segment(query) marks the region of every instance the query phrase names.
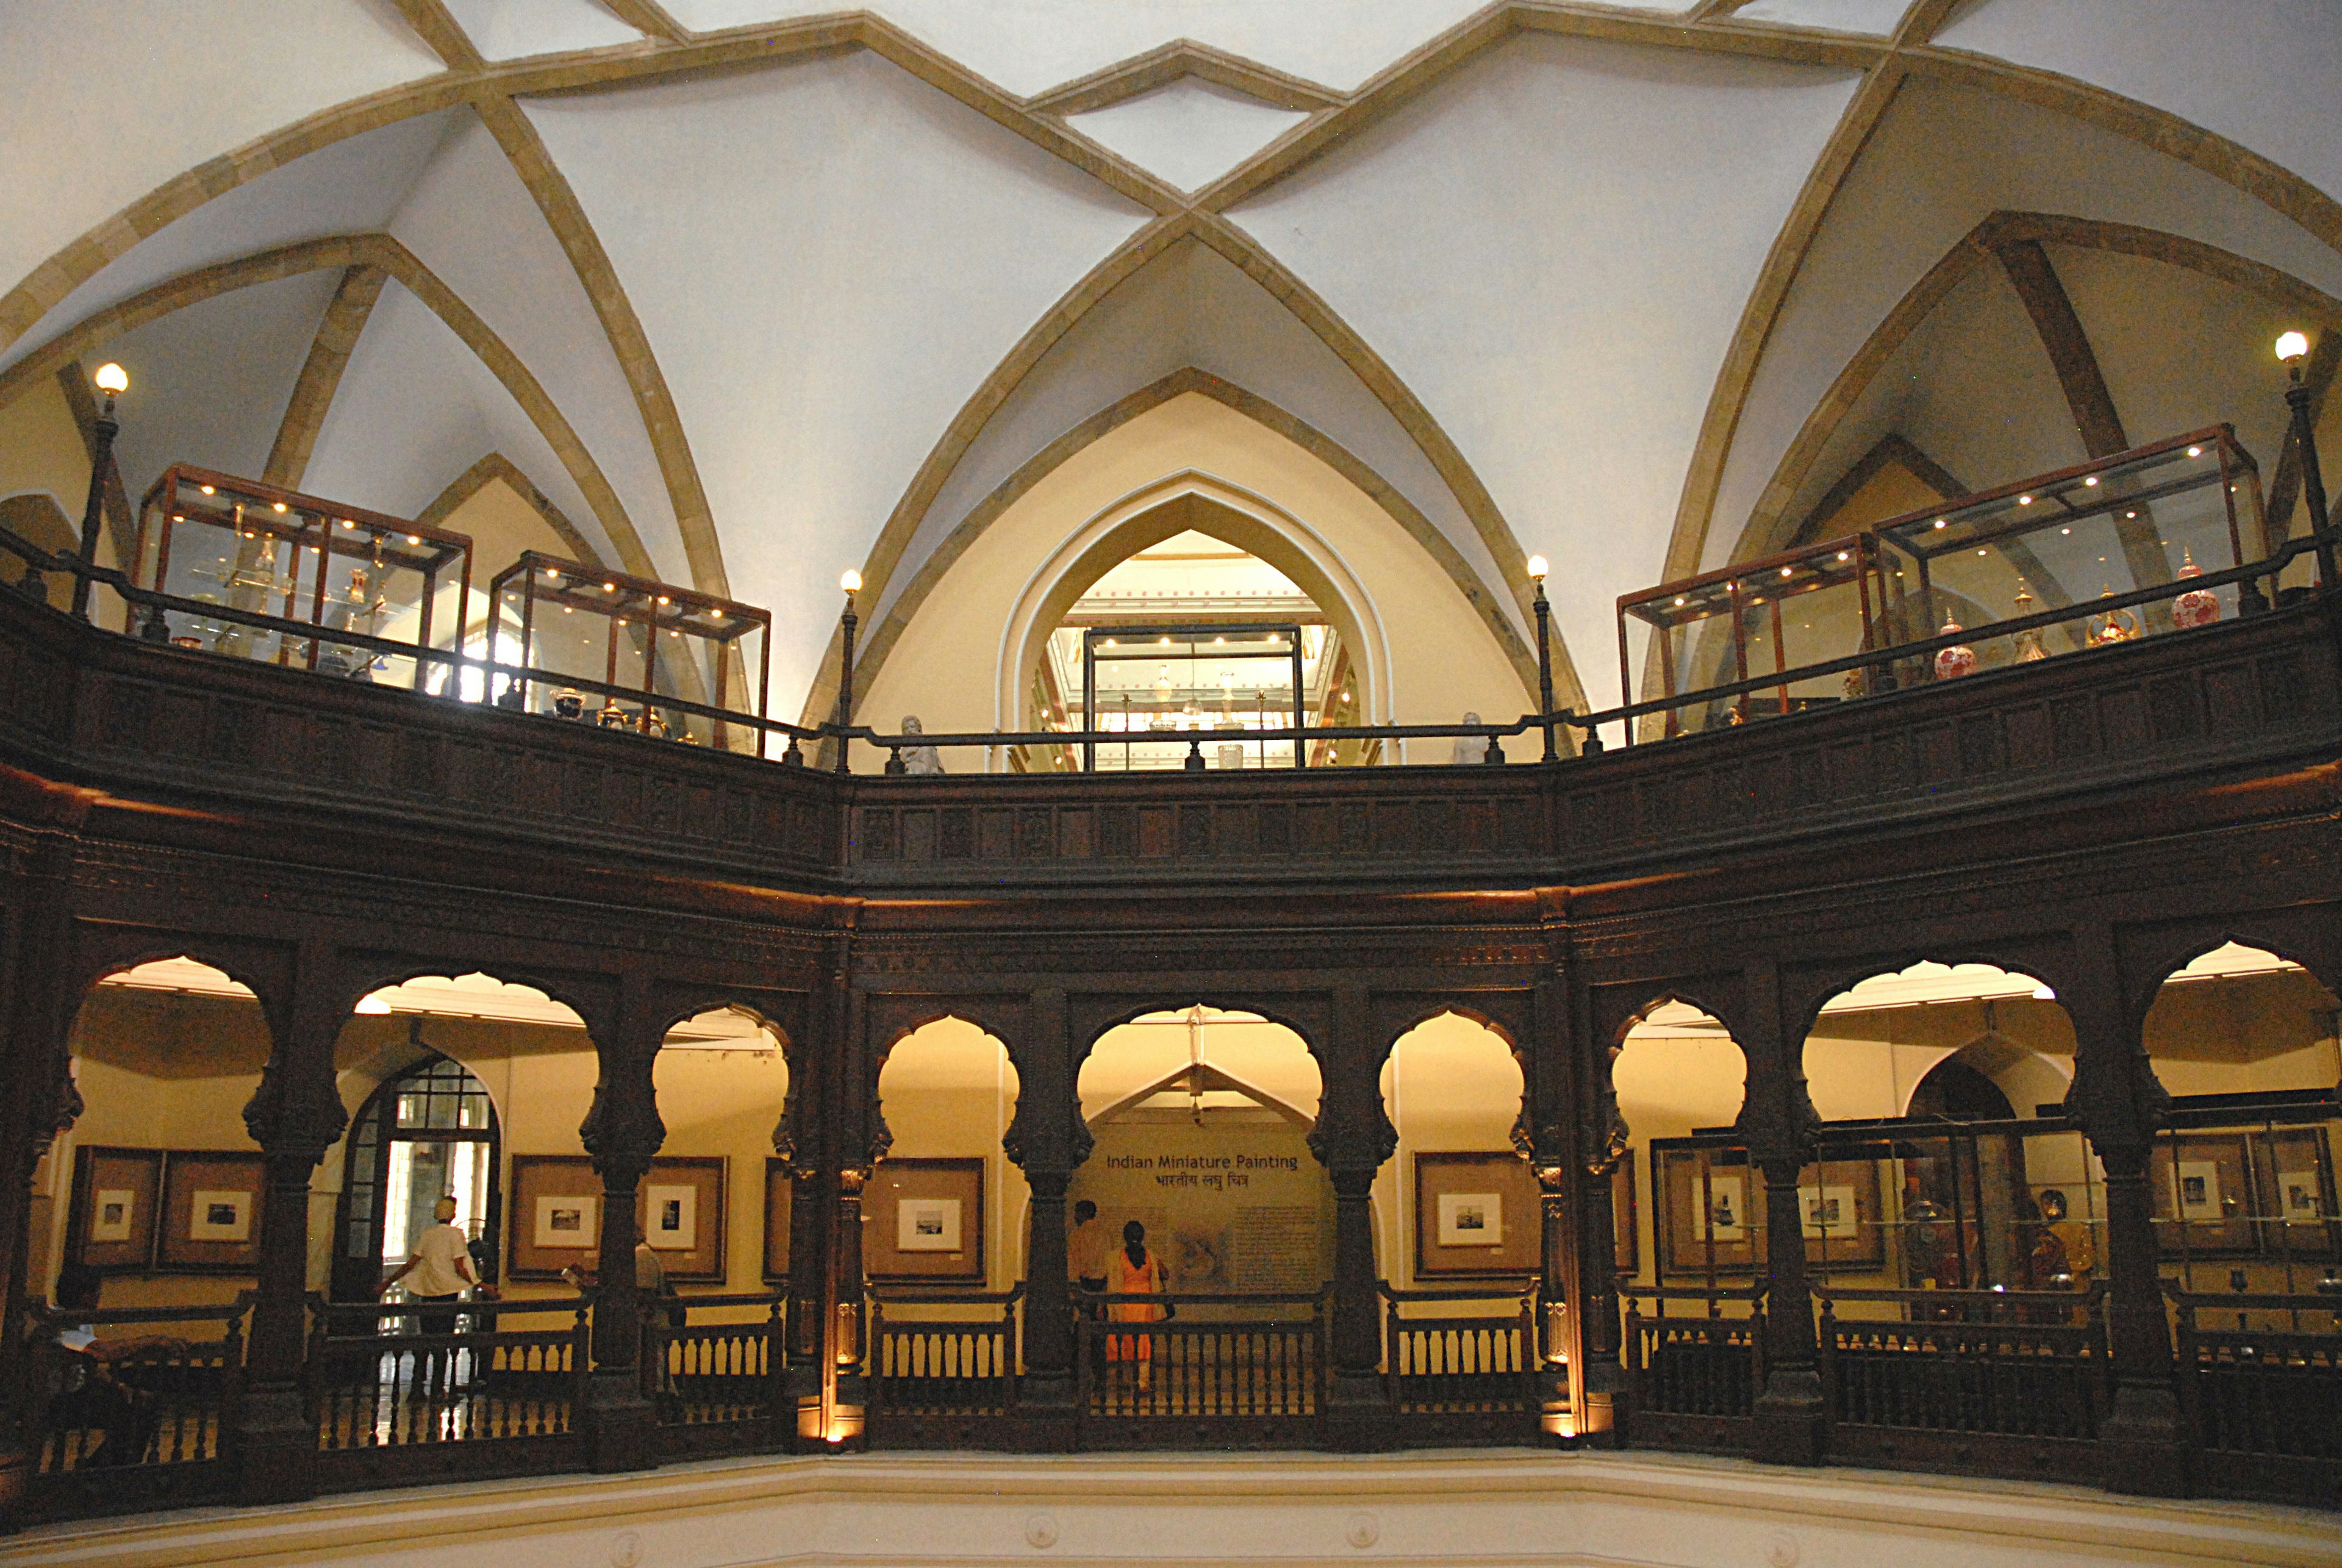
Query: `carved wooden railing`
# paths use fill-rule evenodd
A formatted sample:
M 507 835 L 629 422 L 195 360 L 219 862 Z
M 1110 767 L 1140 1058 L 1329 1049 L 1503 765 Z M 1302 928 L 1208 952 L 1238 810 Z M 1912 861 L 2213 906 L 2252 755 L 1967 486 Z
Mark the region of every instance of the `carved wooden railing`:
M 871 1327 L 868 1421 L 875 1431 L 909 1417 L 1006 1415 L 1016 1404 L 1023 1286 L 1003 1293 L 874 1291 L 868 1315 Z
M 1764 1377 L 1765 1292 L 1762 1287 L 1621 1287 L 1625 1301 L 1623 1345 L 1627 1378 L 1627 1440 L 1637 1444 L 1707 1448 L 1738 1446 Z M 1694 1309 L 1677 1315 L 1673 1307 Z M 1646 1315 L 1646 1301 L 1656 1309 Z
M 452 1452 L 520 1442 L 572 1439 L 578 1431 L 590 1355 L 589 1299 L 469 1303 L 455 1308 L 337 1303 L 315 1309 L 308 1362 L 309 1396 L 324 1458 L 371 1456 L 356 1472 L 361 1485 L 424 1473 L 477 1473 L 480 1458 L 456 1459 Z M 388 1463 L 388 1451 L 448 1450 L 445 1460 Z M 548 1316 L 570 1320 L 560 1327 L 502 1328 L 505 1317 Z M 429 1314 L 459 1313 L 454 1333 L 414 1333 Z
M 1106 1314 L 1079 1321 L 1077 1411 L 1085 1444 L 1194 1443 L 1198 1431 L 1217 1430 L 1230 1442 L 1273 1440 L 1283 1433 L 1306 1442 L 1324 1407 L 1329 1291 L 1310 1293 L 1127 1295 L 1111 1293 L 1084 1298 Z M 1117 1309 L 1168 1309 L 1167 1319 L 1120 1321 L 1111 1315 Z
M 1535 1380 L 1537 1353 L 1531 1292 L 1396 1291 L 1385 1285 L 1384 1372 L 1391 1403 L 1400 1413 L 1536 1413 L 1542 1410 L 1542 1393 Z M 1456 1307 L 1499 1303 L 1512 1307 L 1509 1315 L 1458 1313 Z
M 1818 1291 L 1817 1347 L 1825 1402 L 1835 1423 L 1831 1452 L 1867 1462 L 2091 1476 L 2094 1463 L 2085 1446 L 2094 1441 L 2109 1405 L 2111 1389 L 2101 1284 L 2082 1292 L 1831 1288 Z M 1857 1316 L 1840 1316 L 1840 1303 L 1853 1306 Z M 1917 1441 L 1916 1434 L 1937 1434 L 1946 1441 Z
M 795 1431 L 794 1410 L 786 1387 L 786 1294 L 770 1292 L 645 1299 L 641 1365 L 645 1393 L 652 1401 L 668 1446 L 694 1451 L 715 1447 L 737 1447 L 757 1442 L 782 1443 Z M 714 1314 L 726 1321 L 710 1321 L 700 1314 Z
M 2174 1309 L 2179 1388 L 2207 1484 L 2222 1493 L 2342 1506 L 2342 1293 L 2244 1294 L 2183 1292 L 2166 1282 Z
M 229 1303 L 202 1305 L 54 1311 L 35 1307 L 30 1315 L 25 1444 L 33 1477 L 26 1505 L 32 1517 L 156 1507 L 202 1501 L 226 1493 L 245 1366 L 245 1332 L 254 1297 L 247 1292 Z M 95 1333 L 101 1344 L 135 1345 L 93 1359 L 57 1343 L 58 1334 L 84 1328 Z

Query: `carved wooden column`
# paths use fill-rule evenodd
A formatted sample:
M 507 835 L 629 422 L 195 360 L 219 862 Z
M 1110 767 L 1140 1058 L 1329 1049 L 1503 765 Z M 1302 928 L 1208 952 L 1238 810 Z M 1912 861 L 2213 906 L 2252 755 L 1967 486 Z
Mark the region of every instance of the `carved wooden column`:
M 2098 1429 L 2104 1483 L 2111 1490 L 2146 1495 L 2186 1495 L 2190 1486 L 2187 1430 L 2175 1387 L 2171 1335 L 2159 1279 L 2148 1173 L 2153 1137 L 2169 1106 L 2124 1003 L 2113 933 L 2096 924 L 2077 932 L 2073 985 L 2059 994 L 2077 1034 L 2076 1077 L 2066 1104 L 2085 1129 L 2104 1166 L 2108 1283 L 2104 1306 L 2115 1387 L 2111 1411 Z
M 1802 1041 L 1788 1041 L 1782 1028 L 1777 968 L 1768 961 L 1747 969 L 1744 1048 L 1747 1057 L 1746 1090 L 1740 1128 L 1764 1178 L 1767 1221 L 1765 1381 L 1755 1400 L 1754 1457 L 1766 1462 L 1808 1465 L 1820 1463 L 1829 1422 L 1821 1390 L 1798 1189 L 1799 1177 L 1811 1157 L 1818 1117 L 1812 1106 L 1802 1069 Z
M 1328 1439 L 1336 1447 L 1369 1447 L 1382 1436 L 1379 1415 L 1387 1409 L 1387 1392 L 1381 1374 L 1381 1323 L 1369 1196 L 1375 1175 L 1396 1148 L 1396 1134 L 1383 1110 L 1379 1090 L 1380 1054 L 1374 1034 L 1367 988 L 1363 982 L 1346 982 L 1336 988 L 1319 1118 L 1308 1143 L 1326 1171 L 1336 1198 L 1332 1303 Z
M 831 1108 L 836 1162 L 827 1242 L 826 1377 L 822 1436 L 832 1446 L 860 1434 L 866 1413 L 866 1291 L 863 1241 L 863 1193 L 876 1164 L 892 1144 L 876 1097 L 876 1071 L 866 1045 L 866 1011 L 861 995 L 852 988 L 850 974 L 841 974 L 836 1013 L 839 1019 L 837 1070 L 832 1081 L 838 1092 Z
M 0 1018 L 0 1055 L 12 1093 L 0 1097 L 0 1323 L 16 1325 L 36 1287 L 28 1275 L 28 1233 L 34 1175 L 52 1144 L 77 1118 L 82 1105 L 71 1074 L 67 1043 L 79 999 L 72 994 L 71 883 L 77 842 L 68 834 L 41 834 L 18 858 L 5 914 L 7 938 L 0 983 L 5 1001 Z M 0 1519 L 14 1520 L 14 1505 L 26 1481 L 24 1423 L 27 1417 L 24 1335 L 0 1333 Z
M 315 1167 L 348 1124 L 335 1080 L 333 1047 L 347 1014 L 333 954 L 322 942 L 305 942 L 296 954 L 291 995 L 271 1018 L 279 1027 L 260 1085 L 243 1114 L 248 1132 L 262 1151 L 266 1178 L 259 1235 L 256 1288 L 236 1444 L 239 1499 L 247 1503 L 284 1502 L 313 1495 L 316 1435 L 301 1383 L 305 1344 L 310 1182 Z
M 789 1238 L 786 1324 L 789 1412 L 775 1419 L 799 1438 L 818 1435 L 821 1397 L 826 1257 L 825 1189 L 818 1155 L 818 1083 L 824 1062 L 817 1032 L 809 1029 L 792 1059 L 786 1102 L 773 1134 L 774 1148 L 789 1175 Z
M 622 982 L 616 1027 L 594 1035 L 600 1070 L 592 1105 L 579 1132 L 603 1186 L 596 1295 L 593 1315 L 593 1370 L 587 1383 L 586 1435 L 592 1468 L 602 1473 L 649 1468 L 657 1463 L 656 1413 L 640 1386 L 641 1309 L 635 1272 L 636 1194 L 666 1132 L 656 1110 L 653 1069 L 662 1034 L 652 1014 L 646 983 L 631 974 Z
M 1031 1195 L 1025 1302 L 1023 1403 L 1030 1407 L 1070 1411 L 1076 1397 L 1074 1312 L 1067 1273 L 1066 1194 L 1072 1170 L 1086 1159 L 1091 1139 L 1082 1122 L 1070 1066 L 1066 997 L 1063 988 L 1046 988 L 1032 994 L 1017 1112 L 1010 1131 L 1008 1154 L 1022 1167 Z

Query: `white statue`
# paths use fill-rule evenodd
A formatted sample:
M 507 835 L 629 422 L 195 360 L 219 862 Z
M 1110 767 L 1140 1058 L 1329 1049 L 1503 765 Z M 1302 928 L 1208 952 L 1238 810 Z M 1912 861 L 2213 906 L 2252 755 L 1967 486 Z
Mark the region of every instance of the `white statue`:
M 1461 735 L 1455 738 L 1452 761 L 1455 765 L 1479 764 L 1485 761 L 1487 743 L 1484 737 L 1474 735 Z M 1483 722 L 1477 712 L 1466 711 L 1460 721 L 1466 724 L 1478 724 Z
M 906 774 L 916 775 L 940 775 L 946 773 L 937 750 L 933 744 L 902 747 L 899 753 Z M 902 734 L 912 735 L 923 734 L 924 731 L 920 719 L 915 715 L 906 715 L 901 722 Z

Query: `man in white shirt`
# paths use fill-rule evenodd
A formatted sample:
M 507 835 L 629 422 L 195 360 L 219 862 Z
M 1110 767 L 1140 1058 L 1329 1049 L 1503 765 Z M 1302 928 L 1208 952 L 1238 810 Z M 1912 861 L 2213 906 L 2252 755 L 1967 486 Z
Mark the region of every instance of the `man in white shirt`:
M 443 1335 L 454 1333 L 457 1314 L 453 1307 L 465 1289 L 481 1284 L 472 1261 L 465 1231 L 454 1223 L 458 1205 L 454 1196 L 442 1196 L 434 1207 L 437 1223 L 415 1239 L 413 1254 L 400 1271 L 384 1282 L 377 1293 L 386 1293 L 392 1287 L 404 1284 L 409 1299 L 418 1303 L 431 1303 L 435 1309 L 419 1313 L 419 1331 L 425 1335 Z

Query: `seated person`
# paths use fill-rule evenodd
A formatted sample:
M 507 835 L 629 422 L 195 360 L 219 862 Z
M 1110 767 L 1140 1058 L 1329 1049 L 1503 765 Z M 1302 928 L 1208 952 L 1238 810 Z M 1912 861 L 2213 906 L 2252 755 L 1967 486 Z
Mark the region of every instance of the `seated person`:
M 189 1349 L 185 1340 L 155 1335 L 100 1341 L 87 1323 L 59 1328 L 47 1345 L 47 1423 L 58 1433 L 78 1430 L 85 1433 L 75 1468 L 135 1464 L 145 1459 L 161 1424 L 153 1394 L 125 1383 L 115 1375 L 115 1366 L 133 1358 L 151 1355 L 185 1356 Z M 58 1310 L 95 1312 L 99 1304 L 103 1276 L 86 1264 L 72 1263 L 62 1271 L 55 1289 Z

